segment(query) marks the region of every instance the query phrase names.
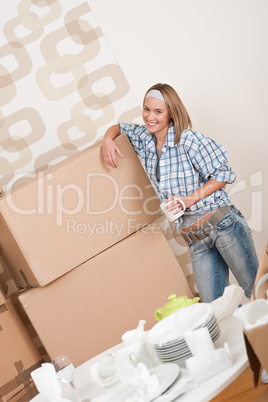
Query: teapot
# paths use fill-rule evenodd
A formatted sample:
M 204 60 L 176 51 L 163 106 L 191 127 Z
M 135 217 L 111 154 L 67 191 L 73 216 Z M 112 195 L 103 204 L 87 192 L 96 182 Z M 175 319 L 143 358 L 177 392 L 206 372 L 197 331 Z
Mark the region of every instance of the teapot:
M 181 296 L 177 298 L 175 294 L 173 294 L 168 297 L 169 302 L 165 304 L 163 308 L 158 308 L 155 312 L 155 316 L 158 321 L 159 321 L 181 308 L 197 303 L 200 299 L 199 297 L 196 297 L 192 299 L 188 299 L 187 296 Z

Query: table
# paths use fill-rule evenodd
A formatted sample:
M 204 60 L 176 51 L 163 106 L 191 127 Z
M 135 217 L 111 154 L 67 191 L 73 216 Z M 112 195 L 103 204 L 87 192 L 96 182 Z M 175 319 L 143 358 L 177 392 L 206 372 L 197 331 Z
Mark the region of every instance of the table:
M 213 398 L 218 394 L 242 373 L 248 365 L 248 360 L 243 335 L 243 322 L 231 314 L 219 322 L 221 329 L 221 335 L 215 343 L 215 348 L 222 347 L 226 341 L 227 342 L 234 360 L 233 365 L 229 368 L 207 380 L 202 383 L 197 387 L 178 397 L 175 401 L 182 402 L 207 402 Z M 100 394 L 100 387 L 96 384 L 92 382 L 90 375 L 90 368 L 95 362 L 99 360 L 101 356 L 109 352 L 115 352 L 121 349 L 124 344 L 120 344 L 93 358 L 76 368 L 75 372 L 77 388 L 78 388 L 82 398 L 97 398 Z M 34 399 L 33 397 L 32 402 L 47 402 L 47 400 L 39 394 Z M 67 398 L 69 395 L 63 395 Z
M 237 318 L 233 316 L 229 316 L 220 322 L 221 332 L 221 336 L 215 343 L 215 347 L 222 347 L 225 341 L 229 344 L 230 350 L 234 360 L 233 365 L 229 368 L 207 380 L 186 394 L 180 396 L 177 400 L 180 402 L 207 402 L 216 396 L 241 374 L 249 364 L 243 335 L 243 323 Z

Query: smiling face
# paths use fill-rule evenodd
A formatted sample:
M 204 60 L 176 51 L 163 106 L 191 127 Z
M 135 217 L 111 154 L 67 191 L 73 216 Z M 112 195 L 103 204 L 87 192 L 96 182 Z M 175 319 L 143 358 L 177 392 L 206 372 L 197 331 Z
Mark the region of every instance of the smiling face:
M 155 133 L 156 137 L 161 138 L 166 137 L 170 123 L 170 119 L 171 117 L 166 103 L 158 99 L 151 97 L 147 97 L 149 98 L 145 98 L 143 108 L 142 116 L 147 129 L 151 133 Z

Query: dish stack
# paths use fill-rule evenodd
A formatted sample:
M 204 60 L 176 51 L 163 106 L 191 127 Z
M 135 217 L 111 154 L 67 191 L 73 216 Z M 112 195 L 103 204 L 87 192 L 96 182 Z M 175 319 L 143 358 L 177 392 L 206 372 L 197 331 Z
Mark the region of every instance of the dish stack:
M 180 309 L 156 324 L 148 333 L 149 340 L 153 347 L 160 362 L 165 363 L 175 363 L 183 367 L 186 360 L 192 356 L 192 354 L 185 340 L 184 335 L 187 331 L 192 331 L 203 327 L 207 327 L 212 340 L 214 342 L 218 339 L 221 333 L 219 324 L 212 311 L 211 305 L 207 303 L 200 303 Z

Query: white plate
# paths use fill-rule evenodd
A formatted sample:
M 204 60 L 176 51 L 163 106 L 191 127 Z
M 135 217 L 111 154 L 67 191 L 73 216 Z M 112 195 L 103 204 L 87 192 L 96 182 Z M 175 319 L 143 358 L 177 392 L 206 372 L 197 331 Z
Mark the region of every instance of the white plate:
M 159 386 L 156 392 L 150 394 L 146 393 L 144 401 L 149 402 L 157 397 L 167 390 L 167 388 L 171 386 L 178 376 L 180 371 L 180 367 L 178 365 L 170 363 L 159 365 L 149 370 L 150 374 L 151 375 L 155 374 L 159 381 Z M 136 390 L 133 385 L 129 384 L 124 384 L 116 390 L 105 402 L 125 402 L 129 398 L 134 397 L 136 393 Z
M 183 333 L 182 335 L 171 340 L 167 341 L 163 343 L 154 343 L 153 347 L 154 345 L 155 350 L 160 350 L 169 349 L 175 347 L 175 348 L 179 347 L 183 347 L 187 346 L 187 344 L 184 338 Z M 207 327 L 209 331 L 210 332 L 211 332 L 217 327 L 219 327 L 218 323 L 215 316 L 214 315 L 210 315 L 210 317 L 202 324 L 196 327 L 191 329 L 191 330 L 195 330 L 203 327 Z
M 193 356 L 192 355 L 190 352 L 190 354 L 180 355 L 181 356 L 176 356 L 165 358 L 159 358 L 160 361 L 164 363 L 164 362 L 168 363 L 167 362 L 173 363 L 178 360 L 184 360 L 189 358 Z
M 174 347 L 166 349 L 158 350 L 160 349 L 155 349 L 156 353 L 159 354 L 163 354 L 175 352 L 180 351 L 189 351 L 189 348 L 186 344 L 185 346 L 181 347 L 183 346 Z
M 165 344 L 176 339 L 183 339 L 184 333 L 188 330 L 194 330 L 205 325 L 205 323 L 209 322 L 213 315 L 212 308 L 210 303 L 197 303 L 178 310 L 168 316 L 164 319 L 155 324 L 153 328 L 149 331 L 148 336 L 150 342 L 154 345 Z
M 156 352 L 157 356 L 161 357 L 162 356 L 170 356 L 175 354 L 176 355 L 184 354 L 187 353 L 191 353 L 191 352 L 189 348 L 184 348 L 186 349 L 176 349 L 171 351 L 161 352 Z
M 180 346 L 187 346 L 187 344 L 184 338 L 180 340 L 177 340 L 177 339 L 171 342 L 160 345 L 154 345 L 155 349 L 160 350 L 168 349 Z

